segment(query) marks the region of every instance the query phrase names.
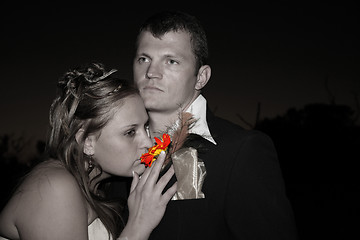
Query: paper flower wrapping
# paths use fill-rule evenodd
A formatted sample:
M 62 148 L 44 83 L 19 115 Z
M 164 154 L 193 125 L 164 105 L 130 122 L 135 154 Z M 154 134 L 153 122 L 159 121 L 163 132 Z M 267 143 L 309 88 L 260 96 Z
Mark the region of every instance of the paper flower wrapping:
M 202 188 L 203 183 L 206 176 L 206 171 L 204 162 L 198 158 L 197 150 L 191 147 L 183 148 L 172 154 L 172 161 L 177 179 L 178 185 L 177 191 L 171 200 L 197 199 L 201 198 L 205 198 Z

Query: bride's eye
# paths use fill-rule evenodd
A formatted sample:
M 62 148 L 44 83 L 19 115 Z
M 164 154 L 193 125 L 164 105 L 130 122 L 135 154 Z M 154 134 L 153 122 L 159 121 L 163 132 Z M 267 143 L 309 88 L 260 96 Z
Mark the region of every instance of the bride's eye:
M 135 129 L 129 129 L 131 130 L 126 131 L 125 135 L 131 137 L 133 137 L 136 133 Z

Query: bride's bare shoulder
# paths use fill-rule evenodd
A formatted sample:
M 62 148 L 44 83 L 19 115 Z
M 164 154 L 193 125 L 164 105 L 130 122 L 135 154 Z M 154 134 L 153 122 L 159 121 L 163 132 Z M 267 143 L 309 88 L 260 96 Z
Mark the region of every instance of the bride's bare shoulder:
M 56 192 L 58 191 L 65 190 L 68 188 L 72 188 L 77 187 L 76 180 L 72 174 L 68 171 L 65 168 L 59 161 L 53 160 L 49 160 L 39 164 L 26 176 L 21 184 L 17 189 L 15 194 L 28 194 L 32 192 L 36 193 L 50 193 L 54 191 Z
M 58 161 L 54 160 L 49 160 L 41 163 L 32 170 L 26 177 L 22 183 L 18 188 L 14 194 L 19 196 L 24 199 L 20 201 L 33 202 L 38 205 L 37 201 L 51 201 L 53 204 L 59 201 L 63 201 L 67 198 L 72 198 L 72 195 L 78 196 L 82 196 L 81 191 L 74 176 Z
M 31 226 L 31 223 L 38 224 L 46 224 L 46 219 L 53 219 L 55 215 L 61 219 L 61 216 L 70 215 L 86 216 L 86 210 L 84 206 L 84 198 L 81 190 L 74 176 L 62 166 L 59 161 L 49 160 L 38 165 L 26 176 L 11 198 L 1 214 L 1 221 L 5 220 L 17 226 L 26 225 L 26 227 Z

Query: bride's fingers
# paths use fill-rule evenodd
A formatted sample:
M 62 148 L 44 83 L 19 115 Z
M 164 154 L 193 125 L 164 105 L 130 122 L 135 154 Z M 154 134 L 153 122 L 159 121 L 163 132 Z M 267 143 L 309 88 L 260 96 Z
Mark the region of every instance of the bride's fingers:
M 139 184 L 140 184 L 144 185 L 142 184 L 146 183 L 147 180 L 149 175 L 150 175 L 152 167 L 146 167 L 145 171 L 144 171 L 139 179 Z
M 175 182 L 162 196 L 162 197 L 161 201 L 166 205 L 174 195 L 176 193 L 177 189 L 177 184 L 179 183 Z
M 165 154 L 166 156 L 165 151 L 161 151 L 157 159 L 157 162 L 159 166 L 158 168 L 160 169 L 163 164 L 165 160 Z
M 133 172 L 133 179 L 131 185 L 130 192 L 134 192 L 133 191 L 136 187 L 139 181 L 139 176 L 134 170 Z
M 150 175 L 150 174 L 154 175 L 152 172 L 154 168 L 160 168 L 161 170 L 161 167 L 163 164 L 165 157 L 165 153 L 163 150 L 158 156 L 156 160 L 152 163 L 151 167 L 146 167 L 145 171 L 143 173 L 140 178 L 141 178 L 141 181 L 139 181 L 140 186 L 141 185 L 143 185 L 148 182 L 148 178 Z M 159 167 L 155 167 L 158 165 L 159 165 Z M 156 181 L 157 179 L 159 177 L 156 177 Z M 158 173 L 157 175 L 159 175 Z M 160 170 L 159 171 L 160 173 Z
M 156 183 L 159 177 L 160 171 L 163 164 L 165 160 L 165 155 L 166 155 L 164 151 L 162 151 L 158 156 L 156 160 L 152 163 L 151 167 L 147 167 L 143 174 L 141 176 L 141 180 L 140 178 L 139 185 L 145 186 L 143 185 L 148 185 L 153 187 Z
M 160 173 L 161 167 L 162 167 L 165 160 L 165 155 L 166 155 L 164 151 L 162 151 L 157 158 L 150 170 L 151 170 L 148 177 L 150 182 L 151 180 L 154 184 L 157 181 Z
M 172 164 L 169 169 L 166 172 L 158 181 L 156 185 L 157 188 L 162 191 L 168 183 L 173 176 L 175 172 L 174 167 Z

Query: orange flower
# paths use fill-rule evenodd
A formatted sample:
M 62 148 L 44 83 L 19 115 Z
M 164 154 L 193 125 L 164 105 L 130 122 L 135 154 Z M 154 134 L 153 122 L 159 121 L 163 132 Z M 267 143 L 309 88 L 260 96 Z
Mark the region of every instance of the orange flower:
M 152 163 L 156 160 L 157 156 L 159 155 L 161 151 L 166 151 L 168 147 L 171 142 L 170 136 L 167 134 L 163 134 L 162 138 L 162 142 L 159 138 L 155 137 L 156 144 L 153 147 L 149 148 L 148 153 L 144 153 L 140 158 L 141 159 L 141 163 L 144 163 L 146 167 L 151 167 Z

